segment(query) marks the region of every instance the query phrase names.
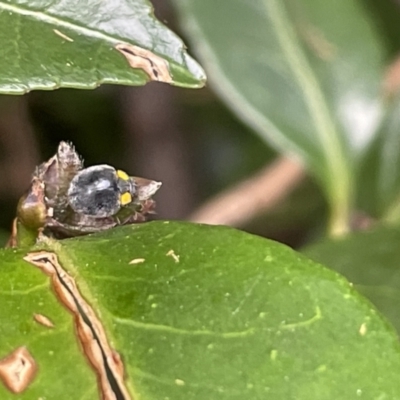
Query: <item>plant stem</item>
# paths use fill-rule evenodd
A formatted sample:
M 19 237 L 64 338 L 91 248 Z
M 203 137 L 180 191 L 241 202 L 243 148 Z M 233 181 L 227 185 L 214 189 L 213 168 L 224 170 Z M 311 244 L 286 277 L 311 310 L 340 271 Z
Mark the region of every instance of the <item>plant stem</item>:
M 264 0 L 266 14 L 272 25 L 286 61 L 297 83 L 303 93 L 305 102 L 316 132 L 316 139 L 320 144 L 321 158 L 318 164 L 314 163 L 314 172 L 324 178 L 321 182 L 326 192 L 331 209 L 331 220 L 328 233 L 333 236 L 338 236 L 348 231 L 349 212 L 352 195 L 351 174 L 351 168 L 340 136 L 319 81 L 304 52 L 281 0 Z

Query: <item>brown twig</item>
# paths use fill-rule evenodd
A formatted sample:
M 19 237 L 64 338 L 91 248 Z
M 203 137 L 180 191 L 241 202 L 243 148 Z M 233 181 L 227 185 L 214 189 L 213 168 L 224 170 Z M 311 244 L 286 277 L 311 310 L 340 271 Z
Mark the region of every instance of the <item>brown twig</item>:
M 246 222 L 258 215 L 272 208 L 280 202 L 299 185 L 305 176 L 305 171 L 303 166 L 299 163 L 284 157 L 280 157 L 272 163 L 266 166 L 255 175 L 251 177 L 231 188 L 219 194 L 207 202 L 188 217 L 189 221 L 218 225 L 242 226 Z
M 194 201 L 194 186 L 190 168 L 190 153 L 187 149 L 188 144 L 184 130 L 180 123 L 181 119 L 177 105 L 177 89 L 164 84 L 154 83 L 140 88 L 124 88 L 120 90 L 121 112 L 125 128 L 127 167 L 129 171 L 135 171 L 135 175 L 153 179 L 163 183 L 162 189 L 156 196 L 158 218 L 181 219 L 189 212 Z

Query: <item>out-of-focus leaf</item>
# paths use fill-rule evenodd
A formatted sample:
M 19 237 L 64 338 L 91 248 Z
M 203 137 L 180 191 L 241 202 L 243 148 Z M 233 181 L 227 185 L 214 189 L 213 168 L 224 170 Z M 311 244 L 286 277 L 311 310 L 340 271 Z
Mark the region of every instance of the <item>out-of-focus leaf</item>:
M 384 57 L 383 46 L 368 13 L 358 0 L 338 0 L 330 3 L 313 0 L 296 1 L 266 0 L 218 2 L 211 0 L 174 0 L 182 16 L 181 20 L 211 78 L 211 82 L 221 96 L 237 114 L 267 140 L 275 144 L 281 151 L 294 153 L 302 158 L 320 179 L 333 209 L 334 230 L 342 231 L 348 211 L 348 204 L 351 200 L 354 161 L 370 140 L 381 117 L 381 105 L 378 97 Z
M 384 0 L 378 2 L 374 0 L 361 0 L 362 3 L 366 5 L 370 12 L 373 16 L 376 24 L 384 35 L 384 38 L 392 58 L 397 57 L 400 49 L 398 37 L 400 37 L 400 26 L 398 22 L 400 17 L 400 4 L 398 1 Z
M 326 240 L 306 248 L 304 252 L 307 256 L 332 268 L 339 272 L 349 279 L 361 293 L 371 300 L 374 304 L 394 325 L 400 334 L 400 311 L 399 307 L 400 299 L 400 228 L 379 228 L 372 231 L 360 232 L 339 240 Z
M 394 221 L 400 221 L 400 95 L 393 103 L 385 121 L 380 128 L 374 141 L 371 145 L 363 161 L 360 176 L 358 180 L 359 190 L 359 198 L 358 202 L 361 208 L 369 212 L 376 217 L 384 217 L 389 220 Z
M 385 323 L 368 302 L 359 296 L 343 278 L 313 262 L 283 245 L 228 228 L 179 223 L 156 222 L 116 229 L 97 235 L 40 244 L 34 250 L 45 250 L 56 256 L 65 271 L 53 277 L 52 282 L 67 282 L 66 272 L 74 279 L 77 286 L 64 285 L 80 307 L 79 315 L 89 316 L 88 308 L 92 307 L 104 327 L 109 344 L 122 355 L 126 373 L 125 383 L 133 399 L 149 400 L 170 399 L 182 400 L 223 399 L 329 400 L 361 398 L 400 400 L 400 346 L 393 329 Z M 22 395 L 13 395 L 0 385 L 0 398 L 5 400 L 49 398 L 60 399 L 96 399 L 95 376 L 86 363 L 74 335 L 73 325 L 78 321 L 56 302 L 47 275 L 21 259 L 26 252 L 1 251 L 0 284 L 0 357 L 7 355 L 16 347 L 25 345 L 38 364 L 37 377 Z M 54 328 L 47 328 L 32 319 L 38 313 L 53 320 Z M 40 252 L 40 258 L 51 271 L 52 263 Z M 118 362 L 118 356 L 112 352 L 107 362 Z M 87 342 L 87 346 L 99 340 L 100 332 L 96 324 L 97 339 Z M 76 289 L 83 297 L 77 301 Z
M 89 89 L 105 83 L 132 85 L 143 85 L 151 78 L 143 69 L 130 67 L 126 58 L 115 47 L 121 43 L 138 46 L 165 60 L 169 68 L 172 84 L 188 87 L 199 87 L 204 85 L 205 75 L 201 68 L 186 52 L 183 44 L 179 38 L 155 18 L 150 3 L 146 0 L 112 0 L 102 1 L 86 0 L 78 2 L 72 0 L 62 1 L 48 1 L 2 0 L 0 6 L 0 93 L 24 93 L 30 90 L 39 89 L 49 90 L 61 87 Z M 151 54 L 147 52 L 147 56 L 140 57 L 139 61 L 155 69 L 156 60 Z

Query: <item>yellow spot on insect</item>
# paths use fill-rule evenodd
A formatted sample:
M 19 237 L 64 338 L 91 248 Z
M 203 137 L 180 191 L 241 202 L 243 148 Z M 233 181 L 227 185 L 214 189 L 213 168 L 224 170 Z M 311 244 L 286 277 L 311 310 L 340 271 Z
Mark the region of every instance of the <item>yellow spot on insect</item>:
M 120 202 L 122 206 L 126 205 L 132 202 L 132 197 L 130 193 L 128 192 L 124 193 L 120 196 Z
M 121 170 L 117 170 L 117 176 L 121 179 L 127 181 L 129 180 L 129 177 L 127 173 Z

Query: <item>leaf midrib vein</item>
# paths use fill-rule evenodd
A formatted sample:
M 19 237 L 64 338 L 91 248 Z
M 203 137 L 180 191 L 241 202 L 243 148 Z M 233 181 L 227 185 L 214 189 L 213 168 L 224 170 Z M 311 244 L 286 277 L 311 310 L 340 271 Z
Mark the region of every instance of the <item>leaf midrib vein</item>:
M 112 44 L 116 44 L 124 41 L 128 41 L 128 39 L 116 37 L 110 34 L 105 34 L 104 32 L 97 30 L 93 28 L 88 28 L 81 25 L 75 22 L 71 22 L 60 18 L 53 15 L 47 14 L 45 12 L 33 10 L 19 6 L 3 3 L 5 2 L 0 1 L 0 11 L 6 11 L 14 13 L 21 16 L 22 15 L 33 18 L 32 19 L 44 22 L 48 24 L 66 28 L 76 32 L 76 33 L 81 34 L 87 36 L 105 40 Z M 129 40 L 130 42 L 134 42 L 130 39 Z
M 335 134 L 336 129 L 325 104 L 325 99 L 321 89 L 313 72 L 307 61 L 305 54 L 301 50 L 300 43 L 296 43 L 297 41 L 294 33 L 290 27 L 290 22 L 285 14 L 282 5 L 275 0 L 264 0 L 264 3 L 271 20 L 276 36 L 284 54 L 287 62 L 300 87 L 303 91 L 308 108 L 317 129 L 317 134 L 320 138 L 323 146 L 329 144 L 333 145 L 336 151 L 340 151 L 340 145 L 337 140 L 332 140 L 328 132 Z
M 263 0 L 265 9 L 270 19 L 278 41 L 280 44 L 288 64 L 293 74 L 304 94 L 305 100 L 316 129 L 316 133 L 320 140 L 328 165 L 329 172 L 333 181 L 335 180 L 334 176 L 342 178 L 348 176 L 347 169 L 347 162 L 343 153 L 343 149 L 338 137 L 335 125 L 332 119 L 329 111 L 326 105 L 326 101 L 321 88 L 294 33 L 290 26 L 291 22 L 285 14 L 281 0 Z
M 113 320 L 117 323 L 135 328 L 140 329 L 151 331 L 157 331 L 168 332 L 174 334 L 186 335 L 193 336 L 207 336 L 218 337 L 227 339 L 232 338 L 239 338 L 249 336 L 255 334 L 255 328 L 249 328 L 245 330 L 241 331 L 225 332 L 219 332 L 207 330 L 189 330 L 160 324 L 156 324 L 147 322 L 141 322 L 130 319 L 113 316 Z

